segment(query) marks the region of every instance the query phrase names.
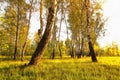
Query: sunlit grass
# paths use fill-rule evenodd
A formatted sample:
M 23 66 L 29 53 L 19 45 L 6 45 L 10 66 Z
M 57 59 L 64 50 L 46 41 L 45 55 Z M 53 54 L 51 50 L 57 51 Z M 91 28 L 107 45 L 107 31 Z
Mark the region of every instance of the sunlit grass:
M 115 65 L 120 66 L 120 57 L 98 57 L 98 58 L 100 64 L 111 65 Z
M 0 61 L 0 80 L 120 80 L 120 57 L 98 57 L 98 61 L 97 63 L 93 63 L 91 62 L 91 58 L 87 57 L 83 57 L 79 59 L 63 58 L 65 59 L 57 59 L 53 60 L 49 59 L 42 59 L 42 61 L 38 64 L 40 65 L 34 66 L 23 68 L 21 67 L 26 63 L 28 63 L 28 60 L 25 61 L 25 62 L 9 60 L 10 61 Z

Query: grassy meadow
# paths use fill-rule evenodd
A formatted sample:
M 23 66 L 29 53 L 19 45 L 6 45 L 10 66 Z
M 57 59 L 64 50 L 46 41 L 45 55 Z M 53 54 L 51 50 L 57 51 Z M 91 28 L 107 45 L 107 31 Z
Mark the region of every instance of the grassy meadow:
M 120 57 L 96 57 L 98 58 L 98 62 L 97 63 L 93 63 L 91 62 L 91 58 L 87 57 L 82 58 L 78 59 L 64 58 L 66 59 L 53 59 L 55 60 L 47 59 L 42 59 L 39 65 L 35 66 L 25 67 L 24 69 L 23 65 L 26 63 L 28 63 L 28 60 L 27 60 L 23 62 L 20 61 L 6 60 L 4 57 L 0 56 L 0 80 L 120 80 Z

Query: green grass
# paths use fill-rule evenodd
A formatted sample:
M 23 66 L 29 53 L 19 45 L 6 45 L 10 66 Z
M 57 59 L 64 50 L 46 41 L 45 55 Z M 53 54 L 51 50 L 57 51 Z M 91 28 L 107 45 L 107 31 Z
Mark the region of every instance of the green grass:
M 26 63 L 28 63 L 28 61 L 22 62 L 21 61 L 5 60 L 2 61 L 2 59 L 0 56 L 0 80 L 120 80 L 120 57 L 98 57 L 98 61 L 97 63 L 93 63 L 91 62 L 91 58 L 87 57 L 86 57 L 79 59 L 57 59 L 53 60 L 47 59 L 42 59 L 42 60 L 39 65 L 35 66 L 25 67 L 27 68 L 22 68 L 22 64 L 23 65 Z

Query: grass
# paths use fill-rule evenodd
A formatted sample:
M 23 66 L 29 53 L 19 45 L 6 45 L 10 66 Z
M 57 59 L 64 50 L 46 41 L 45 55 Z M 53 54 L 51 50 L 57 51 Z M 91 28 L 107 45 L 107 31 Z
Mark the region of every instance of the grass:
M 85 57 L 80 59 L 57 59 L 53 60 L 47 59 L 42 59 L 42 60 L 39 65 L 35 66 L 25 67 L 27 68 L 20 68 L 26 63 L 28 63 L 28 60 L 24 62 L 18 61 L 6 60 L 2 60 L 1 56 L 0 59 L 0 80 L 120 80 L 120 57 L 98 57 L 98 61 L 100 61 L 96 63 L 92 63 L 90 58 L 89 57 Z

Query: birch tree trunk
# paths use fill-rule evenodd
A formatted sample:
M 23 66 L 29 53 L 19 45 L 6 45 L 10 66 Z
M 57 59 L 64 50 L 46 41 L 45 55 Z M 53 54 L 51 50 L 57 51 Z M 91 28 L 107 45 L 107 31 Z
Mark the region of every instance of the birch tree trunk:
M 93 46 L 90 33 L 90 27 L 91 29 L 90 24 L 90 15 L 91 17 L 90 8 L 90 0 L 84 0 L 86 1 L 85 4 L 87 12 L 86 17 L 87 15 L 87 26 L 86 24 L 87 32 L 87 36 L 88 44 L 90 52 L 90 55 L 92 59 L 92 62 L 97 62 L 97 60 Z
M 32 10 L 33 0 L 32 0 L 30 6 L 29 18 L 28 25 L 27 33 L 25 39 L 25 41 L 22 47 L 21 57 L 21 61 L 24 61 L 24 54 L 26 49 L 28 38 L 30 26 L 30 22 L 32 13 Z
M 28 65 L 36 65 L 40 62 L 39 61 L 44 53 L 45 49 L 46 48 L 48 43 L 50 40 L 50 39 L 54 25 L 56 15 L 57 5 L 57 1 L 55 0 L 51 0 L 51 5 L 49 9 L 49 13 L 47 19 L 47 23 L 45 31 L 40 41 L 39 42 L 37 47 L 33 55 L 32 56 L 32 57 Z
M 19 29 L 19 13 L 20 15 L 19 11 L 20 13 L 19 9 L 20 11 L 19 6 L 19 0 L 17 0 L 17 18 L 16 31 L 15 44 L 14 56 L 14 60 L 16 60 L 17 56 L 18 43 L 18 39 Z
M 41 41 L 43 29 L 43 17 L 42 19 L 43 11 L 43 0 L 41 0 L 40 3 L 40 9 L 39 7 L 40 11 L 40 29 L 38 31 L 39 38 Z

